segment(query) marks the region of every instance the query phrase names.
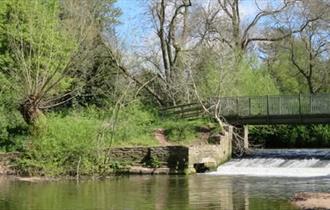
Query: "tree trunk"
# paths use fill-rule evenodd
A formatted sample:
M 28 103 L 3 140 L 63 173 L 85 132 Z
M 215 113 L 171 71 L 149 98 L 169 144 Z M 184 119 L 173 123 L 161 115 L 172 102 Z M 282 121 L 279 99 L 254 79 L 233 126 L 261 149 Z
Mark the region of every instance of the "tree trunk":
M 30 95 L 32 96 L 28 96 L 26 100 L 22 103 L 19 110 L 23 117 L 26 123 L 30 125 L 34 125 L 39 116 L 42 115 L 42 111 L 39 109 L 38 104 L 38 99 L 36 96 Z

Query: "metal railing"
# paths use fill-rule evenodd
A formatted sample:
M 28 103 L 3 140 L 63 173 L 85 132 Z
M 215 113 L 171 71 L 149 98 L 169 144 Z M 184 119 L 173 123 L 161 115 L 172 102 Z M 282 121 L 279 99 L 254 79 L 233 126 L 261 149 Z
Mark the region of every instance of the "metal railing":
M 218 108 L 218 111 L 223 117 L 232 119 L 247 118 L 257 118 L 263 117 L 270 118 L 275 116 L 279 117 L 284 116 L 293 116 L 324 115 L 330 115 L 330 94 L 304 95 L 301 94 L 297 95 L 288 95 L 266 96 L 236 97 L 211 98 L 207 101 L 203 102 L 204 106 L 210 110 L 210 113 L 214 113 L 216 107 Z M 162 115 L 184 118 L 196 118 L 206 116 L 208 116 L 200 103 L 190 103 L 166 108 L 161 110 Z M 215 106 L 218 102 L 220 105 Z

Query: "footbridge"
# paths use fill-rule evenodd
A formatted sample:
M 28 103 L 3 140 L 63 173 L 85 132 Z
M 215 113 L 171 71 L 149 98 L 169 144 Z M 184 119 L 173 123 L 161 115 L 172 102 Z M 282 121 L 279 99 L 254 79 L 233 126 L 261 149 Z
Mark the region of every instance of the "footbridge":
M 218 113 L 229 123 L 235 125 L 255 125 L 278 124 L 325 124 L 330 123 L 330 93 L 328 94 L 304 95 L 285 95 L 263 96 L 230 97 L 212 98 L 201 103 L 195 103 L 183 104 L 176 106 L 168 107 L 161 110 L 162 115 L 178 118 L 184 118 L 188 119 L 195 118 L 210 117 L 214 116 L 214 113 Z

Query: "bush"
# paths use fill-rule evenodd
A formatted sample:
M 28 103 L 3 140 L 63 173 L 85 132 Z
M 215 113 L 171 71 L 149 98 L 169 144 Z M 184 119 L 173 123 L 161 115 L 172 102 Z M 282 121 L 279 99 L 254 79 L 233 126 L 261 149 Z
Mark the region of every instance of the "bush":
M 39 174 L 56 175 L 74 175 L 77 173 L 78 167 L 81 174 L 93 174 L 96 170 L 95 166 L 96 166 L 97 155 L 99 148 L 103 142 L 98 142 L 98 131 L 102 124 L 102 121 L 84 115 L 80 116 L 76 113 L 68 116 L 62 116 L 58 114 L 50 114 L 47 119 L 46 127 L 36 135 L 28 137 L 24 154 L 22 158 L 19 162 L 19 167 L 23 173 L 31 175 Z
M 22 136 L 27 134 L 28 128 L 21 115 L 18 110 L 17 97 L 18 97 L 15 93 L 15 91 L 11 90 L 9 82 L 0 71 L 0 150 L 7 151 L 20 150 L 22 145 Z

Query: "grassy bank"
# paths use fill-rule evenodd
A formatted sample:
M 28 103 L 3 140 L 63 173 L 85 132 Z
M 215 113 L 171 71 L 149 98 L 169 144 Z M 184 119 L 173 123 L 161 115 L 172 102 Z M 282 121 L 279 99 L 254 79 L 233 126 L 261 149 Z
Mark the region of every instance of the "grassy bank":
M 88 107 L 82 107 L 63 111 L 49 112 L 40 118 L 34 127 L 30 127 L 24 123 L 19 114 L 3 115 L 2 120 L 3 127 L 0 137 L 0 150 L 5 152 L 14 151 L 19 151 L 22 155 L 15 163 L 16 170 L 23 175 L 69 176 L 82 175 L 103 175 L 121 166 L 109 159 L 108 149 L 115 147 L 146 146 L 157 146 L 162 144 L 155 132 L 161 130 L 161 134 L 167 144 L 182 145 L 189 145 L 200 139 L 200 129 L 206 127 L 218 132 L 216 124 L 206 119 L 196 120 L 183 120 L 172 118 L 161 118 L 155 110 L 142 105 L 138 101 L 119 108 L 108 107 L 100 109 L 92 106 Z M 250 126 L 250 138 L 254 139 L 257 144 L 262 144 L 268 147 L 329 147 L 329 126 Z
M 160 118 L 156 111 L 144 107 L 139 103 L 133 103 L 120 109 L 98 109 L 94 107 L 76 109 L 69 112 L 51 112 L 40 118 L 35 127 L 24 127 L 22 134 L 9 136 L 5 144 L 2 148 L 3 151 L 19 151 L 23 154 L 16 163 L 16 168 L 22 175 L 45 175 L 49 176 L 68 175 L 74 176 L 78 173 L 84 175 L 97 175 L 106 173 L 116 167 L 116 163 L 111 162 L 108 158 L 108 148 L 115 147 L 140 146 L 157 146 L 161 143 L 155 136 L 155 131 L 161 128 L 165 139 L 168 144 L 189 144 L 199 138 L 198 128 L 205 125 L 211 125 L 207 120 L 180 120 Z

